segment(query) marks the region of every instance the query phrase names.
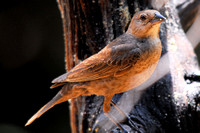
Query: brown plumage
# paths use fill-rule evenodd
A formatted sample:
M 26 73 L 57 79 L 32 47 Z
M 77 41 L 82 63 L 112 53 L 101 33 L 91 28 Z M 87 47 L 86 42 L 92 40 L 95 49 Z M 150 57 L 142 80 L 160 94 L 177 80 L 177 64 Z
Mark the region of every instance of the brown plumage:
M 138 86 L 148 79 L 153 72 L 155 68 L 160 57 L 162 48 L 158 32 L 159 34 L 160 23 L 165 19 L 158 11 L 154 10 L 145 10 L 140 12 L 136 13 L 132 19 L 127 32 L 115 39 L 99 52 L 83 61 L 67 73 L 62 75 L 54 80 L 53 81 L 54 85 L 50 88 L 58 87 L 56 86 L 64 85 L 63 87 L 54 98 L 37 112 L 26 124 L 27 125 L 31 124 L 35 119 L 39 117 L 49 109 L 55 105 L 73 98 L 77 97 L 81 95 L 90 95 L 94 94 L 98 95 L 102 95 L 106 98 L 104 98 L 103 112 L 109 112 L 110 108 L 110 103 L 112 98 L 115 94 L 127 91 Z

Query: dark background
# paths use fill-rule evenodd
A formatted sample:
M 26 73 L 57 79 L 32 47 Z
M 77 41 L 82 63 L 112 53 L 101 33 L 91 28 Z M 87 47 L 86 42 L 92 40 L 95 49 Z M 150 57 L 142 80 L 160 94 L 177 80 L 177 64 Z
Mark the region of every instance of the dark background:
M 64 51 L 64 45 L 62 23 L 60 14 L 56 0 L 10 0 L 0 4 L 0 78 L 1 103 L 0 110 L 0 133 L 45 133 L 43 132 L 52 133 L 66 133 L 70 131 L 68 108 L 68 102 L 56 106 L 43 115 L 40 119 L 37 119 L 34 123 L 27 127 L 24 126 L 28 119 L 54 96 L 60 88 L 56 88 L 52 90 L 49 89 L 52 80 L 65 72 Z
M 56 88 L 52 90 L 49 89 L 52 80 L 65 72 L 64 51 L 64 45 L 62 23 L 60 14 L 56 0 L 10 0 L 5 3 L 0 2 L 0 78 L 0 92 L 1 103 L 0 110 L 0 133 L 65 133 L 70 132 L 69 116 L 68 107 L 68 103 L 66 102 L 56 106 L 47 112 L 28 127 L 24 127 L 24 126 L 28 119 L 54 96 L 60 88 Z M 198 47 L 199 51 L 200 47 Z

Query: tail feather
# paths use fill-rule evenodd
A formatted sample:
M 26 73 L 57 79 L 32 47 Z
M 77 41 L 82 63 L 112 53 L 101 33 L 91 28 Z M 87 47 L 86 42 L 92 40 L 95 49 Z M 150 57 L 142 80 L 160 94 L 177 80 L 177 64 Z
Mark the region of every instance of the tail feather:
M 29 125 L 43 114 L 55 105 L 60 103 L 63 102 L 63 96 L 59 91 L 58 94 L 50 101 L 45 105 L 35 114 L 31 117 L 25 125 L 25 126 Z

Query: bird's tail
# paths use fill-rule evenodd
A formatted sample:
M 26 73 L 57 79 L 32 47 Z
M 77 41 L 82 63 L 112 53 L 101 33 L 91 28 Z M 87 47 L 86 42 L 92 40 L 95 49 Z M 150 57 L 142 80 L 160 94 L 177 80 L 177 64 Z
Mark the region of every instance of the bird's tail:
M 29 125 L 35 120 L 38 118 L 47 111 L 55 105 L 60 103 L 66 101 L 66 99 L 64 99 L 63 94 L 62 96 L 61 91 L 59 91 L 57 95 L 50 101 L 45 105 L 35 114 L 31 117 L 25 125 L 25 126 Z

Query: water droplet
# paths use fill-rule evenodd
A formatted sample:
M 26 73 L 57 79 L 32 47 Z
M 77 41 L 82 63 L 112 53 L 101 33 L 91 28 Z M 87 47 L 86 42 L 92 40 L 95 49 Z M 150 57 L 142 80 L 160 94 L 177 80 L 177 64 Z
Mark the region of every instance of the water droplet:
M 85 113 L 81 112 L 81 116 L 83 116 L 83 114 Z
M 95 123 L 97 124 L 99 121 L 100 120 L 96 120 Z
M 95 132 L 98 132 L 99 128 L 97 128 L 96 127 Z

